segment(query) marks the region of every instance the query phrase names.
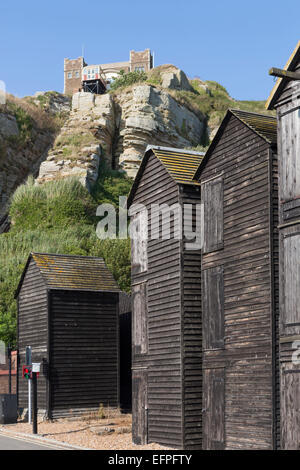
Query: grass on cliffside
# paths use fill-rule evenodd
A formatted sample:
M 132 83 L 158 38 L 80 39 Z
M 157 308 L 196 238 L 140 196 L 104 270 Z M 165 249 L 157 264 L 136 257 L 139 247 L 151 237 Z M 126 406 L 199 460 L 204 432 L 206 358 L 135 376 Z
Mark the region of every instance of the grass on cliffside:
M 119 195 L 127 195 L 131 186 L 132 181 L 119 172 L 103 168 L 92 195 L 75 179 L 65 179 L 46 183 L 38 186 L 34 184 L 33 178 L 29 178 L 26 184 L 20 186 L 15 192 L 11 202 L 10 211 L 10 216 L 12 220 L 12 227 L 9 232 L 0 235 L 0 340 L 14 344 L 16 340 L 16 323 L 17 309 L 14 293 L 28 257 L 31 251 L 41 252 L 71 254 L 103 257 L 122 290 L 130 292 L 130 240 L 99 240 L 96 235 L 96 225 L 99 220 L 96 216 L 96 209 L 99 204 L 110 202 L 117 207 Z

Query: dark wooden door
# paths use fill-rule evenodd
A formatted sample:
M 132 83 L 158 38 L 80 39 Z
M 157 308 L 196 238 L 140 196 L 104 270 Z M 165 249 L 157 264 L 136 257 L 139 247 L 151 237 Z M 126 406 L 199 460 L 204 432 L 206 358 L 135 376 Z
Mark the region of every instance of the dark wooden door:
M 147 385 L 147 369 L 137 369 L 132 371 L 132 437 L 134 444 L 147 444 L 148 438 L 148 426 Z
M 297 367 L 292 364 L 285 364 L 282 366 L 281 377 L 281 401 L 282 399 L 281 408 L 281 445 L 282 449 L 291 450 L 300 450 L 300 373 L 299 366 Z
M 225 441 L 224 409 L 225 401 L 225 386 L 224 381 L 225 371 L 222 367 L 218 369 L 208 369 L 204 371 L 204 378 L 203 411 L 203 448 L 207 450 L 220 450 L 224 449 Z

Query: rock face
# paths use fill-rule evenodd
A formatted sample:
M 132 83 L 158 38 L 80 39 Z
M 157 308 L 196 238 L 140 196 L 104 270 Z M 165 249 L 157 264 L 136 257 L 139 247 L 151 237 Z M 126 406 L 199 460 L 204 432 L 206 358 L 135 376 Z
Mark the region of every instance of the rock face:
M 41 163 L 46 157 L 49 149 L 53 143 L 54 137 L 52 132 L 37 130 L 33 130 L 33 137 L 32 141 L 23 147 L 17 149 L 9 144 L 6 140 L 0 137 L 0 219 L 5 216 L 10 198 L 17 187 L 26 179 L 29 174 L 37 175 Z M 13 124 L 8 135 L 6 127 L 6 136 L 16 136 L 20 133 L 16 131 L 14 119 L 11 121 Z M 0 124 L 2 133 L 3 131 L 2 123 Z
M 116 100 L 119 106 L 118 115 L 118 120 L 119 136 L 116 151 L 116 155 L 119 161 L 120 167 L 124 169 L 128 175 L 134 177 L 137 171 L 145 150 L 148 144 L 182 148 L 194 146 L 200 143 L 202 135 L 204 131 L 204 125 L 202 120 L 192 112 L 185 107 L 181 105 L 165 91 L 153 87 L 148 85 L 140 85 L 130 89 L 126 94 L 122 93 L 116 96 Z
M 96 181 L 98 177 L 100 157 L 107 160 L 108 166 L 112 166 L 113 157 L 112 150 L 115 128 L 115 114 L 113 101 L 110 94 L 102 95 L 96 95 L 89 93 L 82 92 L 74 95 L 73 100 L 72 112 L 55 141 L 54 145 L 47 158 L 41 165 L 37 181 L 39 183 L 59 178 L 74 176 L 78 177 L 84 186 L 90 190 Z
M 99 163 L 101 158 L 106 160 L 109 167 L 122 169 L 131 177 L 135 176 L 146 148 L 148 144 L 181 148 L 195 146 L 200 143 L 204 130 L 204 123 L 201 118 L 176 101 L 168 92 L 143 83 L 121 91 L 117 94 L 96 95 L 84 92 L 80 92 L 73 95 L 71 114 L 61 131 L 46 161 L 42 163 L 38 179 L 39 183 L 49 180 L 70 175 L 78 175 L 86 188 L 91 188 L 98 176 Z
M 57 130 L 60 124 L 70 109 L 70 99 L 63 96 L 55 92 L 50 92 L 43 94 L 37 94 L 36 97 L 27 97 L 23 99 L 8 98 L 7 105 L 0 106 L 0 234 L 8 228 L 8 222 L 6 217 L 8 205 L 11 197 L 16 188 L 25 181 L 29 174 L 37 176 L 42 161 L 46 159 L 49 150 L 53 144 Z M 16 114 L 16 110 L 23 112 Z M 37 98 L 42 97 L 42 100 Z
M 161 73 L 162 81 L 162 87 L 171 89 L 191 91 L 192 89 L 187 77 L 183 71 L 174 67 L 174 68 L 168 71 L 164 72 Z
M 54 91 L 48 91 L 46 92 L 40 91 L 35 93 L 33 97 L 33 101 L 38 105 L 42 105 L 43 108 L 48 112 L 52 114 L 61 113 L 69 113 L 71 106 L 71 99 L 70 97 Z
M 5 138 L 14 137 L 19 135 L 19 130 L 17 122 L 15 117 L 4 113 L 0 113 L 0 137 Z

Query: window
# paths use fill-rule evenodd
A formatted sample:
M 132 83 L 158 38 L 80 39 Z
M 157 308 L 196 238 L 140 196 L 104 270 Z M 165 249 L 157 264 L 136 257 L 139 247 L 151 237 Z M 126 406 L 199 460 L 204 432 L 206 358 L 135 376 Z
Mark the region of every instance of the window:
M 68 72 L 68 79 L 71 79 L 72 77 L 72 72 Z
M 79 71 L 76 71 L 75 73 L 75 77 L 78 78 L 79 78 L 80 74 L 79 75 Z
M 290 200 L 298 197 L 300 192 L 300 180 L 299 163 L 300 141 L 299 137 L 300 119 L 300 110 L 299 107 L 297 109 L 293 109 L 282 115 L 279 122 L 281 131 L 280 133 L 281 141 L 281 155 L 284 157 L 280 159 L 279 165 L 281 165 L 280 176 L 281 180 L 280 191 L 280 199 L 285 200 Z
M 201 199 L 203 203 L 204 207 L 203 251 L 203 253 L 207 253 L 218 250 L 223 248 L 223 178 L 218 177 L 202 184 L 202 194 Z
M 145 282 L 137 285 L 132 285 L 132 295 L 133 317 L 133 353 L 137 355 L 142 354 L 146 354 L 148 350 L 147 327 L 147 286 Z
M 146 272 L 148 268 L 147 247 L 148 223 L 148 215 L 147 211 L 142 211 L 133 215 L 131 222 L 131 228 L 132 232 L 131 237 L 131 245 L 132 267 L 132 274 L 137 274 L 141 273 Z
M 283 240 L 283 283 L 284 293 L 283 297 L 284 301 L 284 309 L 282 309 L 282 318 L 284 327 L 300 327 L 300 305 L 298 298 L 300 275 L 299 261 L 300 247 L 300 233 L 297 233 L 286 236 Z
M 203 303 L 202 307 L 203 311 L 203 337 L 204 349 L 215 349 L 224 347 L 224 283 L 223 266 L 219 266 L 203 270 Z
M 135 69 L 135 71 L 142 72 L 146 71 L 145 70 L 145 67 L 143 66 L 136 66 Z

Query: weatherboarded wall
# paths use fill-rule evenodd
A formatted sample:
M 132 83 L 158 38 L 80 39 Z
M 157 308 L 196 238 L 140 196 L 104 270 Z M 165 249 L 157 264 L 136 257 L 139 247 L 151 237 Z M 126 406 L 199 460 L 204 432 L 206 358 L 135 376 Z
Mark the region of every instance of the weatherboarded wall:
M 32 346 L 32 362 L 40 362 L 42 366 L 38 381 L 38 405 L 39 411 L 45 410 L 49 418 L 57 418 L 70 414 L 86 412 L 93 409 L 97 410 L 101 406 L 119 407 L 119 291 L 111 275 L 101 260 L 85 257 L 66 257 L 58 255 L 32 254 L 20 282 L 18 294 L 18 343 L 19 355 L 18 378 L 18 407 L 28 408 L 28 381 L 22 378 L 22 365 L 25 365 L 25 354 L 26 346 Z M 74 288 L 80 283 L 85 284 L 94 276 L 91 282 L 106 283 L 107 291 L 93 291 L 86 288 Z M 45 282 L 53 282 L 64 284 L 64 289 L 46 287 Z M 47 278 L 32 256 L 36 257 L 49 277 Z M 71 282 L 74 289 L 66 289 L 66 284 Z M 89 278 L 89 267 L 94 269 Z M 57 271 L 49 274 L 50 268 Z
M 174 223 L 179 215 L 175 215 L 171 221 L 171 238 L 167 240 L 162 239 L 162 227 L 160 222 L 153 229 L 159 238 L 151 239 L 149 223 L 148 243 L 139 257 L 140 263 L 136 263 L 136 248 L 133 247 L 132 283 L 133 315 L 133 437 L 135 443 L 148 442 L 157 442 L 167 446 L 179 448 L 201 448 L 201 337 L 200 270 L 199 252 L 191 256 L 185 250 L 184 240 L 174 239 Z M 191 203 L 199 202 L 199 193 L 181 191 L 159 160 L 153 154 L 149 159 L 136 191 L 133 203 L 143 203 L 149 211 L 151 204 L 178 204 L 185 200 Z
M 300 434 L 299 410 L 300 398 L 300 368 L 297 362 L 298 357 L 297 351 L 299 347 L 300 333 L 299 285 L 300 281 L 299 267 L 300 249 L 300 175 L 299 163 L 300 141 L 299 134 L 300 130 L 300 101 L 299 97 L 300 87 L 300 81 L 287 80 L 280 92 L 276 92 L 274 106 L 277 112 L 278 126 L 279 180 L 279 213 L 280 229 L 279 240 L 280 262 L 279 266 L 280 330 L 280 369 L 281 391 L 281 448 L 288 450 L 299 450 Z M 299 51 L 299 46 L 290 64 L 294 64 L 289 69 L 299 73 L 300 68 Z M 293 353 L 296 353 L 295 360 L 293 360 Z
M 278 252 L 277 166 L 276 157 L 272 152 L 269 144 L 235 117 L 231 116 L 221 136 L 201 173 L 202 198 L 207 197 L 210 213 L 214 215 L 212 224 L 206 224 L 202 263 L 203 337 L 204 396 L 203 411 L 203 442 L 204 448 L 217 449 L 272 449 L 275 445 L 278 427 L 278 348 L 275 341 L 278 331 Z M 220 408 L 212 404 L 219 403 Z
M 33 260 L 31 260 L 18 297 L 18 351 L 19 355 L 18 378 L 18 407 L 23 408 L 28 408 L 28 381 L 22 378 L 22 365 L 25 365 L 25 352 L 26 346 L 32 346 L 32 358 L 33 362 L 47 362 L 48 356 L 48 295 L 46 287 L 38 269 Z M 39 409 L 46 410 L 48 397 L 48 380 L 47 367 L 43 367 L 38 382 L 38 403 Z

